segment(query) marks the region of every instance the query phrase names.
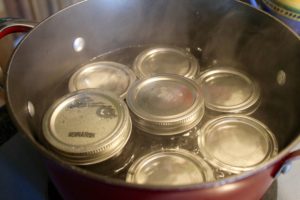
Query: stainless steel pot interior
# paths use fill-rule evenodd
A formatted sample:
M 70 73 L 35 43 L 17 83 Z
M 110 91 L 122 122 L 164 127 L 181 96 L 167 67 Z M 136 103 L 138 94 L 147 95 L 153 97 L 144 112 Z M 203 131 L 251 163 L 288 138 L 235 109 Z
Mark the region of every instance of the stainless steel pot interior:
M 299 139 L 300 117 L 300 68 L 300 43 L 298 37 L 272 17 L 267 16 L 263 13 L 241 3 L 230 0 L 217 1 L 197 0 L 184 1 L 180 0 L 122 0 L 113 1 L 107 0 L 95 1 L 91 0 L 78 4 L 60 12 L 41 23 L 28 35 L 14 53 L 7 74 L 6 86 L 8 103 L 12 116 L 22 132 L 46 155 L 65 166 L 80 173 L 84 173 L 81 169 L 68 166 L 65 162 L 42 146 L 40 139 L 42 117 L 53 101 L 68 92 L 62 89 L 62 85 L 67 85 L 68 77 L 79 65 L 101 54 L 117 49 L 132 46 L 161 44 L 203 49 L 202 53 L 197 55 L 203 67 L 207 66 L 216 61 L 221 65 L 229 65 L 240 68 L 256 78 L 262 88 L 262 101 L 256 117 L 269 126 L 276 136 L 282 153 L 268 163 L 259 168 L 264 168 L 289 151 Z M 73 50 L 74 41 L 78 38 L 83 38 L 85 45 L 81 52 Z M 99 176 L 96 176 L 98 180 L 120 184 L 127 184 Z

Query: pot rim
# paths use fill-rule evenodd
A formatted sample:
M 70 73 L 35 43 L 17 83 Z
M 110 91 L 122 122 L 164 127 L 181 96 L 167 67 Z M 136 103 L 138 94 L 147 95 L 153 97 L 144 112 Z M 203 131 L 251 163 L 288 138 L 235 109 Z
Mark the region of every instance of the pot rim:
M 75 166 L 70 165 L 66 162 L 61 159 L 54 153 L 48 150 L 34 138 L 30 132 L 30 130 L 21 125 L 18 120 L 14 117 L 16 113 L 13 111 L 10 99 L 9 92 L 8 81 L 7 77 L 9 76 L 10 68 L 17 53 L 23 42 L 31 35 L 31 31 L 23 39 L 15 50 L 10 59 L 7 72 L 5 79 L 5 83 L 6 99 L 8 111 L 11 118 L 14 123 L 18 129 L 42 154 L 49 160 L 59 165 L 65 169 L 72 171 L 80 175 L 93 180 L 98 181 L 104 184 L 117 186 L 132 189 L 139 190 L 160 191 L 164 192 L 173 191 L 182 191 L 203 189 L 207 188 L 218 187 L 223 185 L 232 183 L 243 180 L 247 178 L 255 175 L 271 167 L 282 160 L 285 157 L 300 143 L 300 131 L 297 137 L 288 145 L 283 150 L 279 152 L 279 154 L 268 161 L 257 166 L 257 168 L 253 170 L 245 172 L 241 174 L 215 181 L 196 184 L 187 185 L 179 186 L 165 186 L 145 185 L 141 185 L 130 183 L 120 180 L 105 177 L 101 175 L 97 175 L 94 173 Z M 254 8 L 248 4 L 239 0 L 233 0 L 236 2 L 262 13 L 267 16 L 278 22 L 286 28 L 300 41 L 300 36 L 287 25 L 282 22 L 278 19 L 265 11 Z M 37 25 L 33 30 L 35 30 L 54 17 L 59 14 L 74 7 L 88 2 L 88 0 L 84 0 L 84 1 L 77 3 L 65 8 L 51 16 L 47 18 Z

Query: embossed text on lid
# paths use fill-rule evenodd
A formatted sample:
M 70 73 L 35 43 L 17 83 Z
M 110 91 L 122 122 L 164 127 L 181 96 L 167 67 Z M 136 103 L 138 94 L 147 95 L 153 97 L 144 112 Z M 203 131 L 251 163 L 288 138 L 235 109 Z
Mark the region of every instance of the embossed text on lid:
M 68 160 L 73 163 L 80 164 L 88 164 L 105 160 L 113 156 L 124 147 L 131 133 L 131 122 L 128 110 L 125 104 L 122 100 L 110 93 L 103 93 L 96 89 L 87 89 L 71 93 L 60 99 L 51 106 L 45 115 L 43 122 L 43 131 L 45 139 L 52 147 L 56 151 L 62 155 Z

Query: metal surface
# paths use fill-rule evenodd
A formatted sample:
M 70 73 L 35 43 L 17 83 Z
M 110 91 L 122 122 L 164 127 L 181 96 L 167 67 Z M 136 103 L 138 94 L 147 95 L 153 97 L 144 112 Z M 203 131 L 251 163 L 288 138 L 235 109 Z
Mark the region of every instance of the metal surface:
M 214 180 L 214 174 L 212 168 L 203 160 L 199 157 L 185 150 L 176 150 L 168 149 L 170 150 L 165 150 L 154 152 L 150 154 L 146 155 L 135 162 L 130 168 L 127 175 L 126 181 L 132 183 L 152 185 L 168 185 L 187 185 L 197 183 L 205 182 Z
M 124 102 L 108 93 L 102 93 L 95 89 L 88 89 L 86 90 L 81 90 L 63 97 L 53 104 L 46 113 L 43 122 L 43 133 L 46 140 L 56 152 L 71 163 L 81 165 L 88 165 L 106 160 L 114 156 L 120 152 L 127 142 L 131 133 L 131 122 L 128 110 Z
M 205 100 L 205 104 L 207 108 L 213 111 L 224 113 L 245 113 L 250 114 L 254 112 L 257 108 L 259 102 L 260 94 L 260 89 L 257 83 L 245 74 L 236 69 L 230 68 L 219 67 L 210 69 L 203 73 L 197 81 L 200 85 L 203 91 Z
M 254 169 L 259 164 L 266 162 L 278 153 L 278 149 L 277 142 L 274 135 L 272 133 L 264 124 L 252 118 L 241 115 L 225 115 L 212 120 L 205 124 L 200 131 L 198 141 L 199 147 L 201 152 L 208 162 L 214 166 L 228 172 L 237 173 Z
M 98 62 L 96 63 L 91 63 L 82 67 L 76 72 L 72 76 L 69 82 L 69 90 L 74 91 L 89 88 L 97 88 L 105 91 L 109 91 L 114 93 L 124 99 L 127 94 L 129 87 L 135 82 L 136 78 L 134 73 L 125 65 L 113 62 Z
M 157 47 L 148 49 L 139 54 L 134 63 L 133 66 L 135 72 L 139 78 L 143 78 L 159 74 L 174 74 L 181 75 L 193 79 L 196 75 L 199 68 L 198 61 L 191 53 L 184 49 L 173 47 Z
M 85 47 L 85 40 L 83 38 L 79 37 L 80 38 L 76 38 L 73 43 L 73 48 L 75 52 L 81 52 Z
M 135 199 L 214 199 L 247 199 L 252 200 L 261 198 L 273 180 L 273 176 L 289 156 L 295 158 L 299 157 L 299 151 L 290 153 L 300 140 L 299 136 L 300 90 L 299 72 L 300 61 L 299 56 L 300 52 L 299 37 L 294 34 L 276 19 L 241 3 L 230 0 L 218 1 L 192 0 L 187 1 L 165 0 L 144 0 L 118 1 L 113 4 L 111 0 L 91 1 L 76 5 L 60 12 L 41 23 L 30 33 L 16 50 L 11 60 L 6 80 L 7 101 L 11 115 L 18 127 L 26 136 L 42 153 L 48 160 L 46 161 L 51 177 L 65 199 L 82 199 L 115 198 L 119 199 L 129 196 Z M 109 51 L 123 47 L 163 43 L 179 46 L 198 46 L 203 47 L 203 59 L 207 59 L 204 63 L 210 63 L 210 58 L 215 59 L 220 63 L 230 60 L 248 67 L 243 70 L 254 76 L 259 83 L 263 92 L 263 100 L 261 109 L 270 102 L 277 106 L 270 110 L 262 110 L 267 117 L 264 122 L 276 132 L 280 146 L 280 151 L 278 155 L 267 162 L 260 165 L 254 170 L 224 180 L 187 186 L 165 187 L 141 186 L 134 184 L 130 184 L 104 177 L 70 165 L 64 160 L 44 147 L 37 138 L 40 132 L 41 119 L 45 111 L 55 99 L 67 93 L 59 87 L 79 63 L 85 63 L 92 58 Z M 73 48 L 74 38 L 83 37 L 86 42 L 86 48 L 78 54 Z M 29 119 L 25 108 L 29 99 L 35 106 L 36 114 L 33 119 Z M 276 78 L 279 71 L 284 71 L 286 75 L 286 85 L 277 85 Z M 97 20 L 97 26 L 92 26 L 88 22 Z
M 127 98 L 127 104 L 133 114 L 132 120 L 138 128 L 146 132 L 157 135 L 172 135 L 184 132 L 196 126 L 202 119 L 204 112 L 204 100 L 199 88 L 195 82 L 186 78 L 176 75 L 161 75 L 159 76 L 155 76 L 138 81 L 129 90 Z

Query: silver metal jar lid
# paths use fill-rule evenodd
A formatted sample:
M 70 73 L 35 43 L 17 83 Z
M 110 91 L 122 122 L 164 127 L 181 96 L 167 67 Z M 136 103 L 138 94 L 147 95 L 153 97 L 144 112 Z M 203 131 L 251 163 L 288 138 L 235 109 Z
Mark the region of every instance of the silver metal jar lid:
M 91 63 L 82 67 L 76 72 L 72 76 L 69 81 L 69 89 L 71 92 L 83 89 L 92 88 L 97 88 L 115 93 L 115 94 L 120 96 L 121 98 L 125 97 L 129 88 L 136 79 L 134 72 L 124 65 L 119 63 L 104 61 L 101 62 Z
M 198 144 L 201 152 L 206 160 L 215 167 L 231 173 L 239 173 L 253 169 L 258 165 L 268 160 L 278 153 L 278 149 L 277 142 L 274 135 L 272 133 L 263 123 L 253 118 L 243 115 L 226 115 L 214 119 L 208 122 L 200 129 L 200 133 L 198 139 Z
M 160 74 L 175 74 L 187 77 L 192 79 L 196 76 L 199 66 L 197 59 L 189 52 L 184 49 L 179 48 L 161 47 L 151 48 L 146 50 L 139 54 L 135 60 L 133 67 L 136 74 L 140 79 L 147 77 Z
M 142 157 L 133 163 L 128 172 L 126 179 L 127 182 L 139 184 L 158 185 L 162 185 L 166 186 L 173 185 L 184 185 L 193 184 L 212 181 L 215 180 L 213 170 L 204 160 L 197 156 L 185 150 L 180 150 L 171 149 L 167 150 L 163 150 L 151 153 Z
M 128 109 L 123 101 L 111 93 L 103 93 L 96 89 L 87 89 L 74 92 L 69 94 L 56 101 L 48 110 L 44 116 L 43 123 L 43 133 L 45 139 L 52 149 L 61 155 L 66 160 L 73 164 L 80 165 L 85 165 L 92 164 L 106 160 L 114 156 L 120 152 L 128 141 L 131 133 L 132 125 Z
M 213 68 L 204 72 L 197 81 L 202 88 L 204 95 L 205 103 L 206 107 L 210 110 L 219 112 L 224 113 L 237 113 L 250 114 L 254 112 L 258 106 L 260 97 L 260 89 L 257 83 L 244 73 L 235 69 L 231 68 L 220 67 L 218 68 Z
M 181 133 L 190 129 L 197 125 L 204 115 L 204 101 L 198 85 L 194 81 L 178 75 L 160 75 L 137 81 L 129 90 L 127 98 L 127 104 L 131 111 L 134 125 L 145 132 L 157 135 L 173 135 Z

